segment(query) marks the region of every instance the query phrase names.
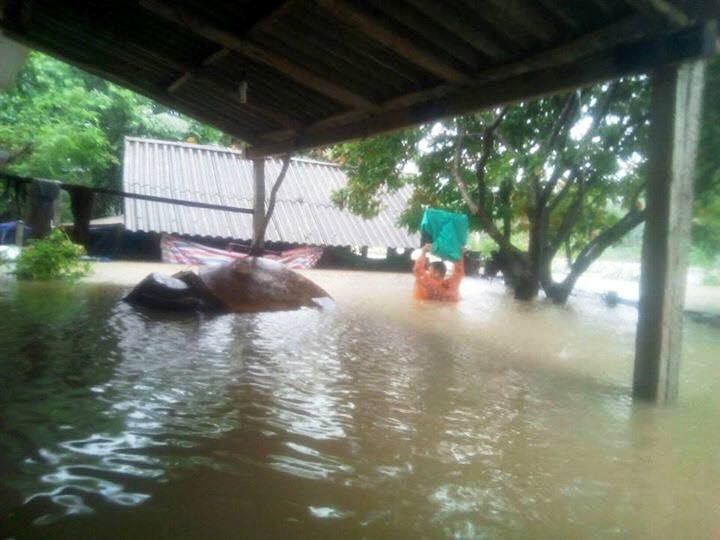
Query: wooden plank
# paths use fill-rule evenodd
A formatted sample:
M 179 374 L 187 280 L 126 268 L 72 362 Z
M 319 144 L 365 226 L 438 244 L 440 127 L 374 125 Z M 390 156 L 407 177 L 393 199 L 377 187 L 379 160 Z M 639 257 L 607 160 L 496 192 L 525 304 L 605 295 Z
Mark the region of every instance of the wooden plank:
M 386 24 L 369 16 L 343 0 L 317 0 L 319 4 L 336 18 L 356 28 L 369 37 L 383 44 L 411 62 L 434 74 L 440 78 L 449 82 L 459 84 L 468 84 L 471 79 L 467 74 L 461 72 L 447 62 L 428 51 L 423 50 L 415 43 L 397 33 Z
M 580 30 L 580 25 L 578 22 L 568 10 L 563 2 L 556 0 L 540 0 L 540 4 L 544 6 L 546 10 L 552 13 L 557 17 L 574 32 Z M 582 7 L 587 9 L 587 5 Z
M 247 150 L 248 156 L 272 155 L 314 147 L 399 129 L 446 117 L 523 100 L 533 99 L 546 95 L 631 74 L 642 73 L 661 65 L 706 56 L 715 51 L 717 35 L 716 23 L 710 22 L 664 38 L 621 45 L 606 51 L 582 58 L 577 62 L 530 72 L 491 83 L 479 84 L 467 89 L 458 90 L 439 98 L 390 111 L 345 125 L 310 132 L 306 131 L 289 140 L 256 146 Z
M 556 65 L 572 62 L 586 55 L 646 36 L 657 28 L 639 15 L 634 15 L 576 39 L 518 61 L 505 64 L 485 70 L 476 75 L 475 83 L 479 84 L 506 79 L 510 77 Z M 430 89 L 407 94 L 378 105 L 378 112 L 384 112 L 440 98 L 455 90 L 451 85 L 441 85 Z M 364 111 L 350 111 L 320 120 L 302 129 L 306 133 L 311 133 L 325 127 L 347 124 L 370 115 Z M 259 138 L 265 141 L 288 138 L 294 135 L 286 130 L 260 134 Z
M 168 86 L 168 92 L 173 93 L 177 91 L 185 84 L 190 81 L 196 76 L 197 72 L 204 68 L 215 64 L 228 56 L 232 52 L 228 49 L 223 47 L 206 57 L 196 68 L 192 69 L 188 68 L 182 75 Z
M 546 14 L 536 2 L 529 0 L 489 0 L 489 3 L 494 4 L 498 9 L 506 11 L 513 19 L 516 25 L 522 26 L 527 31 L 545 43 L 551 43 L 557 39 L 559 33 L 558 26 L 554 20 Z
M 253 234 L 252 245 L 253 251 L 262 250 L 264 246 L 263 230 L 265 218 L 265 203 L 266 199 L 265 192 L 265 158 L 252 159 L 253 171 L 254 201 L 253 222 Z
M 307 69 L 273 53 L 251 42 L 219 28 L 200 17 L 191 14 L 166 2 L 159 0 L 140 0 L 140 6 L 182 27 L 187 28 L 199 36 L 240 54 L 269 66 L 304 86 L 346 105 L 353 107 L 372 109 L 374 105 L 371 101 L 341 85 L 320 76 Z
M 676 27 L 683 27 L 689 25 L 691 22 L 687 14 L 668 0 L 624 0 L 630 5 L 640 12 L 649 15 L 653 15 L 661 17 Z
M 216 79 L 207 75 L 200 73 L 195 76 L 199 81 L 208 85 L 208 91 L 224 100 L 238 105 L 250 111 L 255 112 L 258 116 L 269 119 L 283 126 L 292 130 L 296 130 L 301 127 L 301 123 L 296 119 L 284 112 L 269 105 L 258 103 L 254 97 L 252 91 L 249 87 L 247 99 L 243 102 L 239 93 L 223 87 Z
M 524 26 L 517 24 L 514 18 L 510 16 L 505 9 L 495 7 L 486 0 L 459 0 L 457 7 L 461 10 L 460 18 L 471 20 L 476 24 L 478 18 L 485 23 L 485 27 L 479 29 L 488 33 L 494 33 L 503 39 L 512 51 L 526 51 L 539 46 L 538 40 L 535 35 L 527 31 Z
M 264 7 L 268 10 L 261 12 L 257 19 L 248 24 L 244 34 L 248 35 L 264 26 L 283 14 L 290 8 L 293 0 L 282 0 L 277 2 L 275 6 L 270 2 L 265 3 Z M 183 85 L 193 79 L 195 72 L 203 67 L 209 66 L 218 62 L 227 56 L 231 51 L 227 48 L 223 47 L 210 55 L 202 61 L 196 70 L 189 70 L 168 86 L 168 91 L 172 93 L 177 91 Z
M 410 0 L 411 4 L 431 17 L 438 23 L 461 38 L 476 49 L 491 58 L 498 59 L 509 58 L 510 52 L 498 42 L 479 30 L 469 21 L 463 20 L 458 14 L 447 11 L 451 8 L 434 0 Z
M 352 137 L 354 132 L 370 134 L 397 129 L 430 120 L 422 111 L 423 107 L 429 111 L 444 108 L 449 111 L 445 115 L 460 114 L 472 110 L 473 105 L 459 106 L 463 102 L 476 103 L 475 109 L 502 104 L 500 96 L 506 87 L 511 87 L 510 91 L 525 88 L 528 93 L 525 98 L 541 95 L 533 92 L 532 85 L 543 86 L 557 86 L 559 90 L 566 87 L 558 77 L 567 77 L 566 72 L 582 84 L 582 76 L 590 77 L 592 71 L 602 69 L 606 74 L 594 80 L 613 77 L 613 58 L 626 56 L 625 51 L 637 48 L 635 63 L 638 67 L 629 66 L 617 71 L 617 75 L 641 71 L 653 64 L 652 51 L 658 51 L 657 61 L 661 61 L 661 54 L 670 59 L 673 51 L 663 50 L 661 45 L 646 41 L 644 47 L 627 46 L 625 40 L 639 37 L 653 28 L 641 16 L 632 16 L 617 23 L 532 57 L 493 68 L 479 74 L 473 87 L 459 95 L 451 85 L 442 86 L 396 98 L 381 105 L 381 113 L 373 116 L 354 111 L 319 121 L 303 130 L 301 137 L 308 141 L 322 141 L 315 144 L 329 144 L 332 131 Z M 696 48 L 709 51 L 715 26 L 695 30 Z M 281 138 L 287 132 L 263 133 L 259 138 L 266 141 Z M 596 67 L 590 64 L 571 65 L 584 57 L 593 57 Z M 540 70 L 552 68 L 556 69 L 545 78 Z M 611 50 L 604 59 L 600 51 L 605 49 Z M 414 123 L 411 119 L 414 115 L 424 119 Z M 681 45 L 683 40 L 676 36 L 674 41 Z M 527 76 L 535 82 L 525 82 Z M 677 48 L 676 52 L 681 53 L 683 48 Z M 641 57 L 645 49 L 645 59 Z M 282 141 L 274 144 L 282 146 Z
M 175 93 L 175 92 L 179 91 L 182 86 L 194 79 L 195 76 L 193 72 L 186 72 L 175 80 L 168 86 L 167 91 L 171 94 Z
M 690 240 L 694 170 L 699 130 L 704 77 L 704 61 L 686 63 L 680 67 L 668 66 L 657 70 L 652 77 L 651 123 L 646 198 L 646 219 L 643 240 L 639 314 L 636 338 L 636 350 L 633 385 L 633 395 L 637 398 L 668 404 L 676 400 L 678 392 L 687 263 Z
M 441 50 L 474 72 L 483 64 L 486 64 L 486 55 L 493 59 L 500 57 L 497 50 L 491 55 L 481 54 L 459 37 L 453 32 L 448 32 L 438 21 L 412 6 L 405 5 L 398 2 L 386 2 L 382 0 L 376 0 L 371 3 L 384 14 L 389 16 L 403 26 L 410 29 L 415 33 L 423 37 L 425 41 L 432 44 L 437 50 Z M 449 15 L 446 10 L 442 18 L 447 19 Z

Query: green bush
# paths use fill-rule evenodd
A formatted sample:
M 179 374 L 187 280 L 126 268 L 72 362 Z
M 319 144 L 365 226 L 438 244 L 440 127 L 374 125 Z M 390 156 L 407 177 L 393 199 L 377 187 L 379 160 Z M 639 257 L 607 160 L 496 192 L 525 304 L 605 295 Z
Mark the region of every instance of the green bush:
M 65 233 L 57 229 L 50 233 L 46 239 L 29 242 L 29 246 L 22 251 L 16 262 L 15 274 L 19 280 L 49 280 L 54 279 L 75 280 L 89 273 L 90 265 L 79 258 L 86 253 L 82 246 L 72 243 Z
M 720 286 L 720 269 L 712 270 L 706 273 L 703 280 L 703 285 L 714 286 Z

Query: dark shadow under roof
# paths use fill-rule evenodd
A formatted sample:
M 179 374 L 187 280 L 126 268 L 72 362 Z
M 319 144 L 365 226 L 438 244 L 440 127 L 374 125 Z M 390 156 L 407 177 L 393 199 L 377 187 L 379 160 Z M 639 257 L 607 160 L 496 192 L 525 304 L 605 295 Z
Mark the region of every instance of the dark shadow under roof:
M 250 156 L 270 155 L 374 134 L 452 115 L 529 98 L 711 54 L 715 51 L 717 2 L 709 0 L 443 0 L 219 0 L 99 0 L 0 0 L 0 26 L 8 36 L 139 92 L 177 110 L 211 124 L 251 144 Z M 246 100 L 239 88 L 244 80 L 247 84 Z

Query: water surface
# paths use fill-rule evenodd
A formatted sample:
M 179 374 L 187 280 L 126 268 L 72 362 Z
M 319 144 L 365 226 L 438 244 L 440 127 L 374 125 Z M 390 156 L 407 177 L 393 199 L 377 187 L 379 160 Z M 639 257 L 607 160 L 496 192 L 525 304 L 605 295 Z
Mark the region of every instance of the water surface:
M 514 302 L 498 284 L 466 279 L 462 290 L 465 300 L 455 307 L 412 303 L 409 275 L 317 272 L 310 274 L 339 300 L 335 309 L 249 315 L 181 316 L 139 311 L 119 301 L 127 288 L 93 284 L 77 285 L 0 283 L 0 537 L 29 538 L 218 538 L 255 536 L 525 538 L 717 538 L 720 533 L 720 369 L 720 330 L 687 322 L 680 404 L 668 410 L 633 404 L 629 396 L 636 311 L 629 307 L 607 308 L 593 298 L 573 298 L 567 307 Z

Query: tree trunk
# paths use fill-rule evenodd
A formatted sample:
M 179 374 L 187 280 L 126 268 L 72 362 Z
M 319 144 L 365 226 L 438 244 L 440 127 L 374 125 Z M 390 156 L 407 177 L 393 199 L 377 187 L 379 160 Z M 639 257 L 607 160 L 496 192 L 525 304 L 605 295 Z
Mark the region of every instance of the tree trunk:
M 254 256 L 261 256 L 264 252 L 264 244 L 267 227 L 273 214 L 277 198 L 277 194 L 286 176 L 287 171 L 291 161 L 291 154 L 286 154 L 283 158 L 283 162 L 281 170 L 272 187 L 270 194 L 267 210 L 265 210 L 265 188 L 264 159 L 259 159 L 253 160 L 255 195 L 253 219 L 253 240 L 251 245 L 250 254 Z
M 588 243 L 580 252 L 571 266 L 568 274 L 559 284 L 552 279 L 550 264 L 552 259 L 549 257 L 542 275 L 542 284 L 545 294 L 555 303 L 562 304 L 566 302 L 580 276 L 587 270 L 592 263 L 598 259 L 607 248 L 622 238 L 645 220 L 645 212 L 633 207 L 627 214 L 611 227 L 605 230 Z
M 486 276 L 493 275 L 498 271 L 502 272 L 504 280 L 507 286 L 513 289 L 514 295 L 516 299 L 529 301 L 535 299 L 539 291 L 540 287 L 538 276 L 532 272 L 530 263 L 526 255 L 518 252 L 511 251 L 501 248 L 492 254 L 492 259 L 486 268 Z M 494 271 L 487 272 L 488 266 Z

